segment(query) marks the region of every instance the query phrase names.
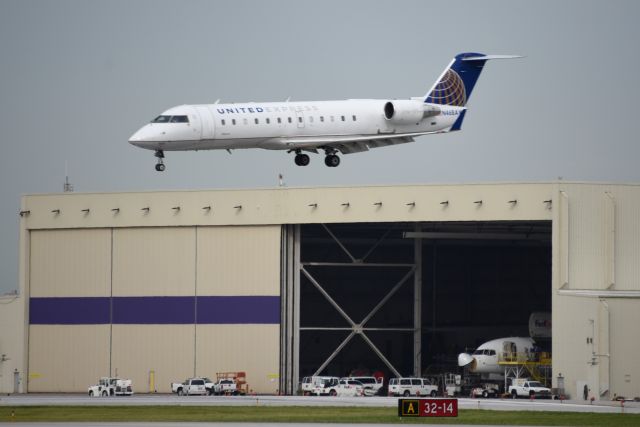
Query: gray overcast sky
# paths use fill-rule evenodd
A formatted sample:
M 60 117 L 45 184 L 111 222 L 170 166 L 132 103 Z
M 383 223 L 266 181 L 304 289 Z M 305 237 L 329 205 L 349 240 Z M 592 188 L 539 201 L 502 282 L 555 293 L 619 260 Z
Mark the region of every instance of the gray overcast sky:
M 0 200 L 0 293 L 17 288 L 19 204 L 21 194 L 60 192 L 67 160 L 71 182 L 79 192 L 209 188 L 248 188 L 276 186 L 278 173 L 283 173 L 287 186 L 367 185 L 416 183 L 552 181 L 561 176 L 566 180 L 621 182 L 640 182 L 640 154 L 636 126 L 640 89 L 637 83 L 640 57 L 640 2 L 636 1 L 374 1 L 54 1 L 0 0 Z M 526 59 L 489 62 L 471 98 L 462 132 L 418 138 L 417 142 L 343 157 L 339 168 L 325 168 L 322 155 L 312 156 L 311 166 L 298 168 L 286 152 L 259 151 L 167 153 L 167 171 L 156 173 L 153 152 L 129 146 L 128 137 L 146 122 L 169 107 L 179 104 L 225 102 L 367 98 L 406 98 L 424 94 L 455 54 L 468 51 L 526 55 Z

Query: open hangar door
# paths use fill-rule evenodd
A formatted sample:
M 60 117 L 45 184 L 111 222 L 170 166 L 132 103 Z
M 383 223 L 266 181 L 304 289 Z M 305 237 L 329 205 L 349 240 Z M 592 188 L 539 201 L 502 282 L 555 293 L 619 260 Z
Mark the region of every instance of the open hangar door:
M 297 328 L 299 353 L 296 358 L 298 380 L 304 376 L 317 375 L 347 376 L 351 374 L 368 375 L 380 370 L 385 377 L 418 375 L 427 376 L 457 371 L 457 354 L 493 339 L 510 336 L 529 336 L 528 322 L 531 312 L 551 312 L 551 221 L 517 221 L 510 222 L 376 223 L 311 224 L 299 226 L 296 268 L 299 272 L 299 324 Z

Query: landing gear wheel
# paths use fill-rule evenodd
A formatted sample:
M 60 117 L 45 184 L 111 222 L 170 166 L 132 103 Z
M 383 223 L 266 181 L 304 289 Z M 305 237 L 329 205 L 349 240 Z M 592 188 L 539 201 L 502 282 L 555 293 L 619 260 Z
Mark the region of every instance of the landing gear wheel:
M 437 393 L 435 390 L 432 390 L 430 394 L 430 396 L 433 397 L 431 398 L 436 397 Z
M 511 395 L 512 395 L 512 399 L 517 399 L 517 392 L 514 390 L 512 390 Z
M 299 166 L 306 166 L 310 163 L 310 159 L 308 155 L 306 154 L 297 154 L 295 157 L 295 164 Z
M 155 155 L 158 159 L 158 161 L 155 167 L 156 171 L 157 171 L 161 172 L 165 170 L 165 166 L 163 163 L 164 154 L 162 150 L 157 150 L 156 152 L 155 150 Z
M 108 394 L 106 390 L 102 392 L 102 396 L 105 397 L 107 397 Z
M 488 394 L 489 395 L 487 390 L 484 390 L 482 393 L 482 397 L 484 398 L 488 398 Z
M 331 391 L 330 389 L 329 395 L 332 396 L 336 396 L 337 394 L 336 390 L 332 389 Z
M 337 155 L 333 154 L 330 154 L 325 157 L 325 162 L 326 166 L 331 167 L 337 167 L 340 163 L 340 159 Z
M 406 398 L 407 397 L 410 396 L 410 392 L 409 390 L 405 390 L 403 394 Z

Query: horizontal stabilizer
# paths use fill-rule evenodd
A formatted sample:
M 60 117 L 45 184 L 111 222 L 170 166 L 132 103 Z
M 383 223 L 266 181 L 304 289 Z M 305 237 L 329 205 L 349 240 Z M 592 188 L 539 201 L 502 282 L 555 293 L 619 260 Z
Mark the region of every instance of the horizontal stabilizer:
M 472 56 L 461 58 L 463 62 L 464 61 L 483 61 L 497 59 L 512 59 L 523 58 L 523 56 L 517 55 L 481 55 L 479 56 Z

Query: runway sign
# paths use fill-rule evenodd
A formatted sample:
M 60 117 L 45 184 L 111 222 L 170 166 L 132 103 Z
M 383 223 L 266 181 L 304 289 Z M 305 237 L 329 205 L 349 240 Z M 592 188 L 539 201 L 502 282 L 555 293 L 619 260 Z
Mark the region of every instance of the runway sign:
M 458 417 L 458 399 L 398 399 L 398 415 L 401 417 Z

